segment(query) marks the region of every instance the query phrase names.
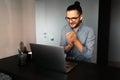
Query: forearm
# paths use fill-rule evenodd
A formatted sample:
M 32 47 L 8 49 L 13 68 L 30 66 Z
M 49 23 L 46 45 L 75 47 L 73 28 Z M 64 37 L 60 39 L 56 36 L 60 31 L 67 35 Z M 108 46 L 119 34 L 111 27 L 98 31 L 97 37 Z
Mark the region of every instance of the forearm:
M 78 40 L 77 39 L 74 43 L 74 44 L 79 51 L 82 52 L 83 51 L 83 47 L 82 43 Z

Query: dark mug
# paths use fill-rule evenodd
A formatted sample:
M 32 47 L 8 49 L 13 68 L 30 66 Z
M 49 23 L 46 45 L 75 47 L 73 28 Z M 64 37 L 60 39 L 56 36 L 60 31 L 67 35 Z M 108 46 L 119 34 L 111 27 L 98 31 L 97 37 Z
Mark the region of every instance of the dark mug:
M 28 52 L 27 54 L 27 58 L 28 62 L 32 60 L 32 52 Z

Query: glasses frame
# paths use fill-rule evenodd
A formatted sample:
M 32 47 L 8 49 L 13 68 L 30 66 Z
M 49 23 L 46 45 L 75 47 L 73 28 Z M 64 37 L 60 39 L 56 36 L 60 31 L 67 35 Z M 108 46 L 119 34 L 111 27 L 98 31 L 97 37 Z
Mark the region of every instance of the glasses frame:
M 69 17 L 65 17 L 66 20 L 68 21 L 72 20 L 70 21 L 75 21 L 81 16 L 79 15 L 78 17 L 74 17 L 70 18 Z

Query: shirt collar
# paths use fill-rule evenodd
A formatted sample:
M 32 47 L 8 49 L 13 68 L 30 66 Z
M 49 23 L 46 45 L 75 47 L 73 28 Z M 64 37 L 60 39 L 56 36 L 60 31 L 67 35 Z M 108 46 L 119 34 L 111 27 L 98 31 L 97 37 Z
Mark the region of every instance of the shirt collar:
M 78 28 L 77 32 L 81 30 L 83 26 L 83 23 L 81 23 L 79 28 Z M 73 31 L 75 31 L 69 26 L 71 25 L 68 25 L 70 30 Z
M 78 26 L 80 26 L 76 32 L 80 31 L 82 29 L 83 25 L 83 23 L 82 23 Z M 70 27 L 73 32 L 74 30 Z
M 81 30 L 83 26 L 83 23 L 81 23 L 79 29 L 78 28 L 77 32 Z

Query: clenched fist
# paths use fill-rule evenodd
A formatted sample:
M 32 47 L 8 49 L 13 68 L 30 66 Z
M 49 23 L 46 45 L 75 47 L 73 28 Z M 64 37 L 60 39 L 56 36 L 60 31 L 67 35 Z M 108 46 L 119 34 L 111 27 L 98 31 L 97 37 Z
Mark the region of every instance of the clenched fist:
M 75 41 L 78 40 L 77 36 L 75 32 L 68 32 L 66 35 L 66 36 L 70 43 L 74 44 Z

